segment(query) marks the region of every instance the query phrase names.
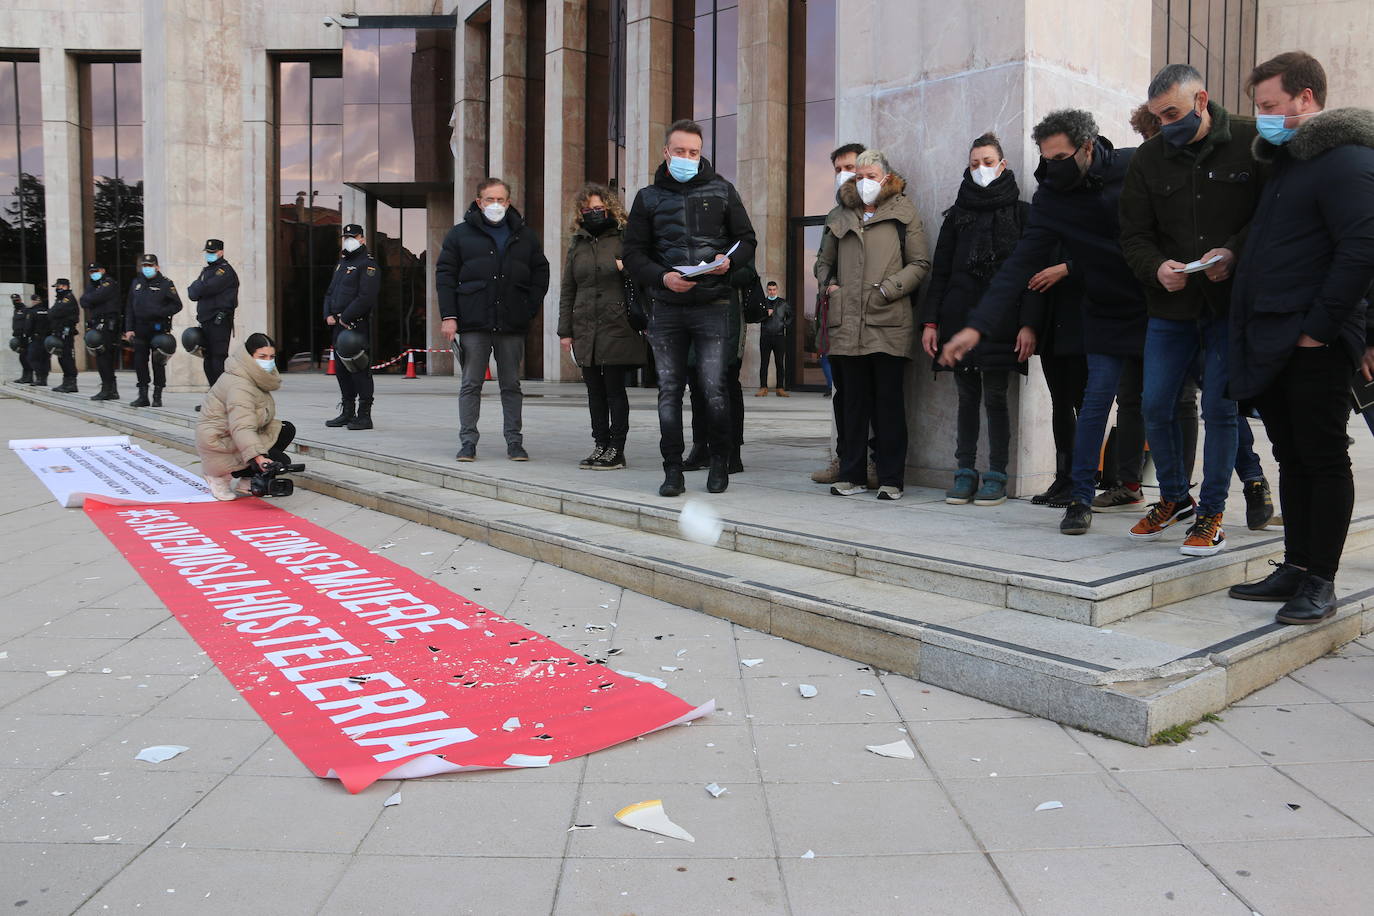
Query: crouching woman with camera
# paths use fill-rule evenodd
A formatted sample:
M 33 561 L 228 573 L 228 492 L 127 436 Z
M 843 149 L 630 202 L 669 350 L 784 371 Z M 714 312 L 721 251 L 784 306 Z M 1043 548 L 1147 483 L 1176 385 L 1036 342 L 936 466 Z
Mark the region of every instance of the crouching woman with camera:
M 267 472 L 274 463 L 289 464 L 285 449 L 294 440 L 295 428 L 291 423 L 276 419 L 272 393 L 282 385 L 275 361 L 275 347 L 271 338 L 261 332 L 247 336 L 244 349 L 233 351 L 222 374 L 206 394 L 196 431 L 196 444 L 205 477 L 216 500 L 228 500 L 251 493 L 250 477 Z

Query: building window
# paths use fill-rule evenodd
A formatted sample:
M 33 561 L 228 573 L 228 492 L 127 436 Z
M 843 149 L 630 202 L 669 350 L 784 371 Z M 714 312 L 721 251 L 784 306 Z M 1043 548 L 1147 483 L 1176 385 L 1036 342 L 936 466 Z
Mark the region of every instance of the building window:
M 317 362 L 326 343 L 319 323 L 323 298 L 339 255 L 343 184 L 343 82 L 338 54 L 303 60 L 279 60 L 277 66 L 278 215 L 275 284 L 279 348 L 296 361 Z
M 88 260 L 99 262 L 122 289 L 127 289 L 136 271 L 136 261 L 144 249 L 144 222 L 143 115 L 141 103 L 141 63 L 131 60 L 109 61 L 83 60 L 79 69 L 83 164 L 85 248 Z
M 1245 79 L 1256 64 L 1258 0 L 1155 0 L 1153 10 L 1152 69 L 1156 72 L 1169 63 L 1187 63 L 1201 73 L 1211 98 L 1232 112 L 1250 112 L 1251 104 L 1243 89 Z
M 587 60 L 585 96 L 589 104 L 585 114 L 585 172 L 588 180 L 605 184 L 618 193 L 624 186 L 626 133 L 626 107 L 627 95 L 626 72 L 627 0 L 589 0 L 587 12 Z
M 427 211 L 421 200 L 417 206 L 395 207 L 378 199 L 375 206 L 371 252 L 382 268 L 378 310 L 375 323 L 377 339 L 386 342 L 386 357 L 413 347 L 426 348 L 427 230 Z M 415 360 L 423 366 L 427 361 L 427 353 L 416 353 Z M 406 365 L 397 363 L 397 371 L 403 371 Z
M 0 57 L 0 282 L 31 283 L 40 290 L 47 286 L 42 122 L 39 63 L 35 57 Z
M 682 40 L 675 43 L 674 71 L 677 78 L 677 106 L 685 101 L 682 80 L 691 73 L 690 117 L 703 127 L 703 155 L 710 159 L 718 174 L 730 180 L 735 179 L 737 160 L 738 63 L 738 0 L 696 0 L 695 4 L 678 2 L 675 9 L 675 23 L 679 29 L 691 29 L 691 45 Z

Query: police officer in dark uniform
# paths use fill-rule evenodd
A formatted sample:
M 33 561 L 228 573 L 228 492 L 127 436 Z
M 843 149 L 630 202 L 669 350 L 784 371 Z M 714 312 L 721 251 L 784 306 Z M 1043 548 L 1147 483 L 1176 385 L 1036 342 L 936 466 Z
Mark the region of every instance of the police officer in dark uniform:
M 28 342 L 25 329 L 27 322 L 26 315 L 27 309 L 21 296 L 16 293 L 11 293 L 12 311 L 12 338 L 11 347 L 17 353 L 21 366 L 22 372 L 19 378 L 12 380 L 14 384 L 31 385 L 33 380 L 33 371 L 28 356 Z
M 25 311 L 24 334 L 29 365 L 32 371 L 32 386 L 46 386 L 51 364 L 50 355 L 44 343 L 51 331 L 48 302 L 42 292 L 36 291 L 31 295 L 29 305 Z
M 240 282 L 235 270 L 224 257 L 223 242 L 218 239 L 208 239 L 204 248 L 206 264 L 198 278 L 187 289 L 188 298 L 196 302 L 196 318 L 205 336 L 204 369 L 208 384 L 213 385 L 223 372 L 232 332 Z
M 56 393 L 77 393 L 78 372 L 73 353 L 74 341 L 80 317 L 80 312 L 77 300 L 71 289 L 71 281 L 67 278 L 59 278 L 54 284 L 54 301 L 49 310 L 49 318 L 53 335 L 61 341 L 62 347 L 57 356 L 63 375 L 62 383 L 52 388 Z
M 152 373 L 153 395 L 150 403 L 148 396 L 149 378 L 150 342 L 155 335 L 171 333 L 173 316 L 182 310 L 183 305 L 172 280 L 161 273 L 156 254 L 143 254 L 139 261 L 140 275 L 132 282 L 126 304 L 124 328 L 125 338 L 133 342 L 134 362 L 139 394 L 129 405 L 135 407 L 162 407 L 161 395 L 165 385 L 165 366 L 161 360 L 152 360 Z
M 332 328 L 332 339 L 337 348 L 339 335 L 346 330 L 353 330 L 366 338 L 368 334 L 368 319 L 377 301 L 380 284 L 380 269 L 365 247 L 363 228 L 356 223 L 343 226 L 342 254 L 325 295 L 323 310 L 325 322 Z M 336 377 L 341 392 L 342 408 L 339 415 L 324 424 L 329 427 L 346 427 L 352 430 L 372 429 L 371 410 L 374 398 L 374 387 L 370 369 L 365 365 L 351 370 L 336 358 Z
M 91 262 L 87 269 L 88 282 L 79 303 L 85 314 L 85 324 L 87 331 L 99 331 L 105 343 L 96 356 L 96 362 L 101 381 L 100 391 L 91 396 L 91 400 L 115 400 L 119 398 L 115 370 L 116 362 L 120 352 L 119 336 L 123 328 L 123 323 L 117 285 L 99 262 Z

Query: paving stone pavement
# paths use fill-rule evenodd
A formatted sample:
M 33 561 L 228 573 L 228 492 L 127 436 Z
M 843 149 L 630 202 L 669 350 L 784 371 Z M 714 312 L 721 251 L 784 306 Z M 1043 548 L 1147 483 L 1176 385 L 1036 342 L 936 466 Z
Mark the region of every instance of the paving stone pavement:
M 708 718 L 545 769 L 459 774 L 375 785 L 357 796 L 309 774 L 248 706 L 82 512 L 61 509 L 8 451 L 0 456 L 0 546 L 7 595 L 0 599 L 0 908 L 26 914 L 184 913 L 765 914 L 1292 914 L 1368 912 L 1368 880 L 1374 855 L 1374 638 L 1364 637 L 1242 701 L 1181 745 L 1139 749 L 883 672 L 462 538 L 307 492 L 283 501 L 283 507 L 372 547 L 393 541 L 386 556 L 590 656 L 617 647 L 625 667 L 680 666 L 661 675 L 675 693 L 696 704 L 714 697 L 720 710 Z M 100 427 L 0 398 L 0 420 L 10 435 L 100 435 Z M 689 844 L 623 828 L 611 817 L 618 807 L 660 797 L 672 818 L 697 837 Z M 182 743 L 192 750 L 156 766 L 133 760 L 139 747 Z M 864 747 L 910 740 L 915 760 L 878 757 Z M 819 688 L 813 700 L 798 695 L 800 682 Z M 703 789 L 711 781 L 729 789 L 717 799 Z M 403 803 L 383 809 L 382 800 L 399 789 Z M 186 465 L 184 453 L 152 449 Z

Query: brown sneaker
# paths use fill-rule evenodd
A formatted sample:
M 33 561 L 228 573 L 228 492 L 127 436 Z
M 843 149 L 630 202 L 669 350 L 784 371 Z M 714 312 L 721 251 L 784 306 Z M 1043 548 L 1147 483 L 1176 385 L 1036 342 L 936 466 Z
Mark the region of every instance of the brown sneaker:
M 769 393 L 769 389 L 766 387 L 761 387 L 755 394 L 756 397 L 766 397 Z
M 810 476 L 813 482 L 820 484 L 833 484 L 838 480 L 839 470 L 839 462 L 837 457 L 832 456 L 826 468 L 813 472 Z
M 1181 554 L 1189 556 L 1211 556 L 1226 548 L 1226 537 L 1221 524 L 1222 513 L 1208 515 L 1199 514 L 1196 521 L 1188 531 L 1187 536 L 1180 548 Z
M 1129 530 L 1129 537 L 1139 540 L 1154 540 L 1161 536 L 1166 528 L 1176 523 L 1193 517 L 1196 508 L 1194 500 L 1190 497 L 1184 502 L 1173 502 L 1162 499 L 1153 505 L 1148 513 Z
M 785 398 L 790 397 L 790 394 L 782 388 L 778 388 L 775 392 L 777 396 Z

